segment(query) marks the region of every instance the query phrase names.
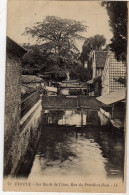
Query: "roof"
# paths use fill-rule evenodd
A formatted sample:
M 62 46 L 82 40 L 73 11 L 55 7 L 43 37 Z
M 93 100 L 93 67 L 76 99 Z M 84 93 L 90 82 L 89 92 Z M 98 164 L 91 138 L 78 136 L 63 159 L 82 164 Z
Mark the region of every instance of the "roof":
M 109 52 L 101 51 L 95 51 L 94 54 L 95 52 L 95 56 L 96 68 L 104 68 L 106 60 L 108 53 Z
M 113 92 L 110 92 L 109 94 L 102 96 L 96 98 L 96 99 L 106 105 L 109 105 L 120 101 L 124 100 L 126 96 L 125 89 L 126 88 L 121 88 L 123 89 L 119 89 Z
M 26 49 L 21 46 L 13 40 L 7 36 L 7 51 L 12 53 L 20 57 L 24 55 L 27 51 Z

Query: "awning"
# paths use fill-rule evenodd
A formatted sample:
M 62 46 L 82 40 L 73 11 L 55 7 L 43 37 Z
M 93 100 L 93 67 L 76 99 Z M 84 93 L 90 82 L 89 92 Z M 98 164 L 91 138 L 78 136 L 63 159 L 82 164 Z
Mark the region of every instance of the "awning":
M 109 105 L 120 101 L 124 100 L 126 96 L 125 89 L 126 88 L 122 88 L 122 89 L 115 90 L 114 92 L 110 92 L 110 93 L 96 98 L 96 99 L 106 105 Z

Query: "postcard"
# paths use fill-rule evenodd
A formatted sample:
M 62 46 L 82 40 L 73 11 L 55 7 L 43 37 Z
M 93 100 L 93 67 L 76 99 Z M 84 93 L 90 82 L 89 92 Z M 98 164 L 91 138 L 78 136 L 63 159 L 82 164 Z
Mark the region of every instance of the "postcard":
M 7 6 L 7 30 L 6 55 L 5 107 L 4 148 L 4 166 L 3 185 L 4 191 L 57 192 L 118 193 L 122 193 L 126 192 L 126 188 L 127 130 L 126 126 L 127 122 L 127 62 L 127 34 L 128 12 L 128 3 L 124 1 L 73 1 L 17 0 L 9 0 Z

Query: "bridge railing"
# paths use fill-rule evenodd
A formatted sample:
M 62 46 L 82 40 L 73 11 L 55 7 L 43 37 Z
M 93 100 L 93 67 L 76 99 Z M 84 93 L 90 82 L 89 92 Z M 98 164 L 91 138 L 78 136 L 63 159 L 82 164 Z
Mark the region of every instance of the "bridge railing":
M 21 103 L 21 118 L 36 104 L 40 98 L 40 93 L 37 91 L 33 93 L 29 96 L 23 101 Z

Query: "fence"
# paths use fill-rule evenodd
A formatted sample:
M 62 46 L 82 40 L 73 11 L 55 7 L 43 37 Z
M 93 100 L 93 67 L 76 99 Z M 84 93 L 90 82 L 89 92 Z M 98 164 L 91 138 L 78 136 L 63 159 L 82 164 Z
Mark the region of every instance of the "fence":
M 33 93 L 27 98 L 23 101 L 22 100 L 21 107 L 21 118 L 36 104 L 40 98 L 40 93 L 39 92 L 35 92 Z

